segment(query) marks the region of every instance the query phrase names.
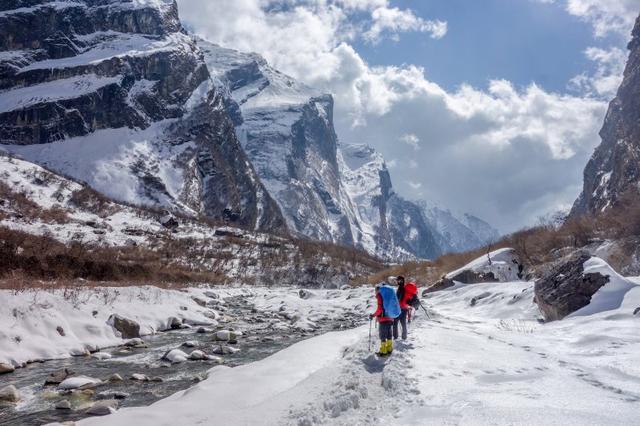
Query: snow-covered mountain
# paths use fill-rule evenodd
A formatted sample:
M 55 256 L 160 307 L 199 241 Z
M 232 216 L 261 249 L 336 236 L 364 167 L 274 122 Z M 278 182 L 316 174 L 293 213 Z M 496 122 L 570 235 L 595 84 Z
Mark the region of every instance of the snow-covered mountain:
M 445 250 L 451 252 L 459 252 L 474 249 L 491 243 L 497 240 L 499 236 L 498 231 L 486 222 L 476 217 L 469 214 L 458 215 L 448 210 L 436 206 L 430 207 L 425 203 L 420 203 L 423 208 L 424 214 L 429 222 L 437 231 L 440 237 L 440 243 Z
M 283 230 L 284 222 L 278 208 L 260 182 L 237 140 L 234 127 L 225 107 L 223 94 L 216 90 L 198 47 L 182 28 L 174 0 L 72 0 L 66 1 L 34 0 L 24 1 L 16 0 L 0 4 L 0 148 L 84 181 L 110 197 L 127 202 L 170 207 L 259 230 Z
M 611 102 L 600 134 L 602 141 L 595 151 L 584 171 L 584 186 L 581 194 L 574 204 L 571 215 L 591 214 L 600 212 L 615 204 L 620 197 L 630 190 L 637 191 L 640 185 L 640 23 L 639 16 L 632 33 L 632 39 L 628 46 L 630 53 L 624 73 L 624 77 L 616 96 Z
M 448 222 L 457 224 L 442 235 L 421 207 L 398 196 L 393 190 L 390 175 L 382 156 L 366 145 L 339 144 L 333 125 L 333 100 L 331 96 L 317 91 L 274 69 L 261 56 L 227 49 L 200 39 L 197 44 L 203 50 L 209 69 L 226 96 L 226 102 L 233 115 L 238 134 L 245 150 L 269 192 L 278 203 L 290 228 L 295 232 L 308 237 L 361 247 L 371 253 L 389 259 L 432 258 L 448 251 L 458 251 L 476 247 L 495 237 L 495 230 L 478 219 L 464 217 L 475 229 L 452 216 Z
M 333 125 L 333 99 L 275 70 L 260 55 L 243 53 L 199 40 L 198 44 L 204 53 L 208 67 L 219 83 L 229 94 L 227 104 L 238 104 L 236 117 L 237 131 L 245 151 L 270 194 L 278 203 L 291 230 L 307 237 L 349 245 L 358 244 L 359 224 L 354 207 L 343 185 L 338 164 L 337 138 Z
M 432 258 L 448 251 L 466 250 L 486 242 L 493 230 L 481 221 L 432 212 L 395 194 L 384 159 L 367 146 L 340 145 L 333 124 L 333 98 L 275 70 L 259 55 L 234 51 L 188 35 L 181 25 L 174 0 L 17 0 L 0 4 L 0 149 L 87 183 L 111 198 L 130 203 L 152 205 L 229 222 L 235 225 L 263 231 L 289 231 L 298 236 L 358 247 L 385 259 Z

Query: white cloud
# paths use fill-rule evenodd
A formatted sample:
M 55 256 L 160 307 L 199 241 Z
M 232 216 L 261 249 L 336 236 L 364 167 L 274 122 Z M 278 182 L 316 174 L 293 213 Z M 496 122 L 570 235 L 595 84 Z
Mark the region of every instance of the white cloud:
M 396 37 L 399 32 L 416 31 L 429 33 L 431 38 L 438 39 L 443 38 L 447 31 L 447 23 L 439 20 L 425 20 L 417 16 L 410 10 L 402 10 L 398 8 L 390 8 L 385 6 L 377 8 L 372 12 L 372 17 L 373 23 L 369 30 L 363 34 L 364 38 L 369 41 L 375 43 L 380 40 L 383 33 L 387 32 Z
M 412 197 L 420 187 L 428 199 L 438 199 L 453 209 L 473 212 L 506 231 L 533 222 L 538 216 L 573 201 L 580 189 L 582 168 L 599 140 L 597 133 L 606 109 L 606 102 L 589 97 L 550 93 L 535 85 L 519 88 L 504 80 L 492 81 L 486 91 L 466 85 L 449 92 L 426 78 L 423 69 L 414 65 L 373 67 L 367 64 L 350 43 L 357 38 L 378 37 L 389 33 L 416 29 L 406 25 L 390 26 L 378 19 L 379 30 L 372 30 L 376 24 L 373 12 L 381 8 L 390 8 L 387 1 L 326 0 L 284 1 L 282 7 L 275 7 L 274 2 L 243 0 L 179 0 L 181 14 L 194 30 L 213 41 L 232 48 L 260 53 L 276 68 L 311 85 L 335 95 L 335 121 L 338 135 L 343 142 L 368 141 L 386 157 L 399 193 Z M 609 63 L 603 52 L 589 51 L 590 55 L 606 68 Z M 606 91 L 611 84 L 602 79 L 597 85 L 594 79 L 592 91 Z M 370 17 L 354 24 L 351 13 L 355 10 Z M 397 143 L 398 135 L 413 135 L 416 142 Z M 420 163 L 419 174 L 410 167 L 396 167 L 411 162 Z
M 569 83 L 569 87 L 581 93 L 606 99 L 611 99 L 615 94 L 622 80 L 623 73 L 627 58 L 627 53 L 621 49 L 616 47 L 612 47 L 607 50 L 595 47 L 590 47 L 585 50 L 585 56 L 596 64 L 596 71 L 591 74 L 584 72 L 573 78 Z
M 408 133 L 410 134 L 405 134 L 400 137 L 399 140 L 412 147 L 412 148 L 417 151 L 421 149 L 419 144 L 420 140 L 415 134 Z
M 640 0 L 567 0 L 566 8 L 569 13 L 579 17 L 590 23 L 593 26 L 595 37 L 603 37 L 610 33 L 616 33 L 628 37 L 640 9 Z

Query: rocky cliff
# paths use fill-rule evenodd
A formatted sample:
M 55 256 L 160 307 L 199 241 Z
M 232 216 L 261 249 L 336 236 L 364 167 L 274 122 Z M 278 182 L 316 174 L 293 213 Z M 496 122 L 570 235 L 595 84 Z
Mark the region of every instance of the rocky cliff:
M 64 2 L 44 0 L 10 0 L 0 4 L 0 136 L 1 148 L 86 182 L 103 193 L 122 201 L 165 206 L 259 230 L 284 230 L 284 222 L 278 207 L 265 190 L 238 142 L 232 120 L 227 112 L 224 94 L 215 89 L 200 49 L 181 27 L 175 2 L 171 0 L 73 0 Z
M 616 96 L 611 102 L 600 134 L 602 141 L 595 151 L 584 171 L 584 187 L 571 212 L 572 216 L 598 213 L 613 205 L 627 192 L 634 191 L 636 196 L 640 185 L 640 16 L 632 32 L 632 39 L 628 46 L 630 52 L 623 79 Z

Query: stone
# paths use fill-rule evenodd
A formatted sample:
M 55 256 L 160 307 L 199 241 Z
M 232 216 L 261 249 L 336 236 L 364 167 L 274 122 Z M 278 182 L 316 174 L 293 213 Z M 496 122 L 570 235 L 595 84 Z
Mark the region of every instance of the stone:
M 101 416 L 108 415 L 114 413 L 117 409 L 119 405 L 118 400 L 101 400 L 94 403 L 86 412 L 87 414 L 95 416 Z
M 15 371 L 15 367 L 11 364 L 3 362 L 0 362 L 0 374 L 9 373 Z
M 20 400 L 20 395 L 17 389 L 14 385 L 8 385 L 0 389 L 0 402 L 4 402 L 15 403 Z
M 92 357 L 98 360 L 106 360 L 112 358 L 112 355 L 106 352 L 96 352 L 91 355 Z
M 240 349 L 224 345 L 220 345 L 213 348 L 212 353 L 213 353 L 217 355 L 227 355 L 236 353 L 240 351 Z
M 167 352 L 163 355 L 162 359 L 168 361 L 172 363 L 178 363 L 186 361 L 188 359 L 188 355 L 184 352 L 178 349 L 174 349 Z
M 188 348 L 193 348 L 201 346 L 199 345 L 201 344 L 197 341 L 187 341 L 183 343 L 180 345 Z
M 65 390 L 82 389 L 89 389 L 97 386 L 102 383 L 101 380 L 87 376 L 81 375 L 69 377 L 64 380 L 58 385 L 59 389 Z
M 593 295 L 603 286 L 609 282 L 609 277 L 596 273 L 584 274 L 584 263 L 592 257 L 587 253 L 579 252 L 557 262 L 545 275 L 535 282 L 534 289 L 534 301 L 538 306 L 546 321 L 559 320 L 589 304 Z
M 211 331 L 203 327 L 199 327 L 196 332 L 199 334 L 204 334 L 209 332 Z
M 198 361 L 207 359 L 207 355 L 202 351 L 200 350 L 193 350 L 189 355 L 189 359 L 191 360 Z
M 116 382 L 122 382 L 123 380 L 122 376 L 116 372 L 108 377 L 107 382 L 113 383 Z
M 111 326 L 120 333 L 121 337 L 125 339 L 138 338 L 140 337 L 140 326 L 137 322 L 123 317 L 117 314 L 112 314 L 109 318 L 107 322 Z
M 144 348 L 148 347 L 146 343 L 140 338 L 133 338 L 124 343 L 124 346 L 132 348 Z
M 432 285 L 422 291 L 422 297 L 426 297 L 430 293 L 442 290 L 452 287 L 455 285 L 454 281 L 444 276 L 442 278 Z
M 207 305 L 207 300 L 195 296 L 191 298 L 195 303 L 202 307 L 206 307 Z
M 60 336 L 64 337 L 65 336 L 65 332 L 63 328 L 64 327 L 58 326 L 57 325 L 56 330 Z
M 214 339 L 217 341 L 222 341 L 237 340 L 237 335 L 235 332 L 228 330 L 220 330 L 215 333 Z
M 640 314 L 640 307 L 638 307 L 634 310 L 633 315 L 636 316 Z
M 112 399 L 117 400 L 121 400 L 125 399 L 130 396 L 130 394 L 126 392 L 114 390 L 108 390 L 98 393 L 96 396 L 97 399 L 102 400 L 108 400 Z
M 131 375 L 130 379 L 136 381 L 149 381 L 149 379 L 146 375 L 138 373 L 135 373 Z
M 72 376 L 74 373 L 65 368 L 51 373 L 49 375 L 45 380 L 45 385 L 58 385 L 68 377 Z
M 64 410 L 69 410 L 71 409 L 71 405 L 70 401 L 66 400 L 62 400 L 56 403 L 55 408 L 55 409 Z
M 298 292 L 300 298 L 303 299 L 308 299 L 314 296 L 314 295 L 311 291 L 304 289 L 300 289 Z
M 151 380 L 149 381 L 154 382 L 164 382 L 164 379 L 162 377 L 156 376 L 149 379 Z

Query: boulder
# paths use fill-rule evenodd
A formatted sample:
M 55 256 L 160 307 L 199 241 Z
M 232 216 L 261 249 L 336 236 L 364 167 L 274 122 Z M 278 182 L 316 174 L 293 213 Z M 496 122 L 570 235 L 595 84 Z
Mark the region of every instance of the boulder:
M 202 307 L 206 307 L 207 305 L 207 300 L 203 299 L 199 297 L 194 296 L 192 299 L 195 303 Z
M 225 355 L 232 354 L 236 353 L 240 351 L 240 349 L 227 346 L 224 345 L 220 345 L 213 348 L 212 353 L 218 355 Z
M 58 327 L 57 325 L 56 330 L 60 336 L 64 337 L 66 335 L 64 330 L 63 327 L 59 326 Z
M 123 317 L 117 314 L 112 314 L 109 318 L 107 322 L 110 325 L 121 334 L 121 337 L 125 339 L 138 338 L 140 337 L 140 326 L 137 322 Z
M 224 341 L 237 340 L 237 335 L 235 332 L 227 330 L 220 330 L 216 332 L 214 337 L 216 341 Z
M 174 349 L 167 352 L 163 355 L 162 359 L 168 361 L 172 363 L 178 363 L 187 361 L 188 357 L 188 355 L 184 352 L 178 349 Z
M 45 385 L 58 385 L 67 378 L 73 375 L 74 373 L 65 368 L 65 369 L 60 370 L 50 373 L 48 377 L 45 380 Z
M 298 293 L 300 298 L 303 299 L 308 299 L 313 297 L 314 295 L 311 291 L 304 289 L 300 289 Z
M 208 357 L 203 351 L 199 350 L 193 350 L 189 355 L 189 359 L 191 360 L 198 361 L 207 359 Z
M 212 299 L 219 299 L 219 295 L 217 293 L 208 290 L 203 292 L 204 295 Z
M 491 252 L 479 257 L 461 268 L 446 274 L 445 278 L 449 279 L 453 281 L 467 284 L 471 284 L 489 282 L 504 282 L 521 280 L 524 276 L 524 267 L 515 250 L 511 248 L 503 248 Z
M 451 279 L 444 276 L 431 286 L 423 290 L 422 297 L 426 297 L 430 293 L 446 289 L 454 286 L 455 282 Z
M 182 328 L 183 321 L 181 319 L 174 317 L 170 317 L 168 321 L 168 328 L 174 330 Z
M 116 372 L 108 377 L 107 382 L 111 383 L 118 382 L 122 382 L 123 380 L 122 376 Z
M 15 368 L 12 364 L 4 362 L 0 362 L 0 374 L 2 374 L 12 372 L 16 369 Z
M 640 315 L 640 307 L 638 307 L 634 310 L 633 315 L 636 316 Z
M 124 346 L 128 347 L 139 348 L 146 348 L 147 346 L 145 342 L 140 338 L 133 338 L 124 343 Z
M 99 360 L 104 360 L 112 358 L 112 356 L 110 353 L 104 352 L 96 352 L 91 355 L 91 357 L 96 359 Z
M 71 409 L 71 405 L 70 401 L 66 400 L 62 400 L 56 403 L 55 408 L 56 409 L 65 410 L 69 410 Z
M 584 263 L 592 257 L 587 253 L 576 253 L 559 261 L 541 278 L 534 283 L 534 299 L 546 321 L 559 320 L 589 304 L 593 295 L 603 286 L 609 282 L 609 277 L 598 273 L 584 273 Z
M 89 389 L 94 387 L 102 383 L 101 380 L 83 375 L 69 377 L 64 380 L 60 383 L 58 387 L 63 390 L 84 389 Z
M 197 341 L 187 341 L 183 343 L 180 345 L 188 348 L 193 348 L 201 346 L 199 345 L 201 344 Z
M 112 399 L 117 400 L 121 400 L 125 399 L 130 396 L 130 394 L 122 391 L 110 390 L 109 390 L 98 393 L 96 396 L 97 399 L 102 400 L 110 400 Z
M 114 413 L 117 409 L 119 405 L 118 400 L 101 400 L 96 402 L 88 409 L 86 413 L 90 415 L 98 416 L 102 416 L 107 415 Z
M 14 385 L 8 385 L 0 389 L 0 402 L 5 402 L 14 403 L 20 401 L 20 395 L 17 389 Z
M 135 373 L 131 375 L 130 379 L 136 381 L 149 381 L 149 377 L 143 374 L 137 373 Z

